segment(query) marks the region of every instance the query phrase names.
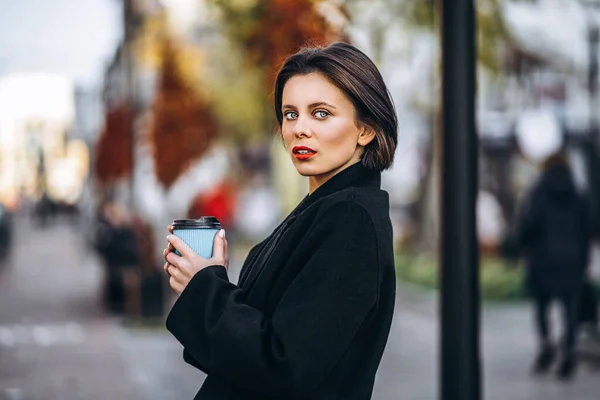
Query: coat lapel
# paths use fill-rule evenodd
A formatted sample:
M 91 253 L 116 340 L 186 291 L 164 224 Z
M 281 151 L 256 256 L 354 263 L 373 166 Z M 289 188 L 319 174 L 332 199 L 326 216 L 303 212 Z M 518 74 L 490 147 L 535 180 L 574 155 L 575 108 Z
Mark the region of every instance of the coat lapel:
M 329 180 L 311 194 L 306 196 L 301 202 L 261 245 L 256 254 L 245 269 L 239 280 L 238 286 L 242 288 L 245 293 L 249 294 L 256 281 L 265 267 L 281 239 L 296 218 L 299 215 L 318 200 L 339 191 L 349 187 L 367 187 L 380 188 L 381 178 L 380 172 L 368 170 L 359 162 L 347 168 L 336 175 Z

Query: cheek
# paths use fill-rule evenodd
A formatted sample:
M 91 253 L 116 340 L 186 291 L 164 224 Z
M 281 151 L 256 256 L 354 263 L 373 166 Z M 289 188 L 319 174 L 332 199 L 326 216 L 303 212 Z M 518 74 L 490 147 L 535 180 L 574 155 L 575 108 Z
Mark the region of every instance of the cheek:
M 356 144 L 356 139 L 359 134 L 355 132 L 356 128 L 352 126 L 345 123 L 343 124 L 336 124 L 329 127 L 329 129 L 325 130 L 321 136 L 321 141 L 326 141 L 328 145 L 334 146 L 338 147 L 339 146 L 353 150 Z
M 282 140 L 286 146 L 286 147 L 290 144 L 294 136 L 292 131 L 288 128 L 282 127 L 280 132 Z

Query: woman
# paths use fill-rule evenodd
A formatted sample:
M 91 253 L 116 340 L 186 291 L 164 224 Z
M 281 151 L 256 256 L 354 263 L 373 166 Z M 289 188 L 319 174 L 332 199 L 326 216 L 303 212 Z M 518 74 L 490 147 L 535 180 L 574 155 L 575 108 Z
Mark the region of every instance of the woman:
M 561 303 L 563 310 L 564 337 L 561 348 L 562 358 L 557 370 L 557 378 L 568 379 L 574 375 L 576 365 L 574 352 L 577 333 L 577 317 L 579 297 L 586 273 L 590 241 L 590 230 L 588 220 L 587 202 L 577 191 L 566 159 L 561 153 L 551 157 L 546 161 L 541 179 L 534 187 L 520 217 L 518 236 L 518 241 L 525 253 L 527 260 L 526 286 L 534 301 L 535 309 L 535 317 L 540 349 L 533 366 L 533 373 L 538 374 L 547 372 L 553 363 L 556 351 L 552 342 L 548 316 L 550 302 L 556 299 Z
M 184 345 L 184 360 L 209 374 L 195 399 L 370 399 L 375 377 L 388 337 L 394 309 L 395 281 L 392 235 L 387 192 L 380 190 L 380 172 L 391 165 L 397 141 L 397 122 L 394 108 L 380 73 L 368 57 L 351 45 L 337 43 L 325 48 L 306 48 L 288 58 L 277 76 L 274 93 L 274 105 L 284 144 L 298 172 L 308 177 L 309 194 L 269 237 L 251 250 L 242 268 L 238 285 L 231 283 L 227 275 L 227 243 L 222 230 L 215 240 L 213 258 L 206 260 L 195 254 L 177 237 L 169 235 L 170 246 L 164 251 L 171 287 L 180 295 L 166 321 L 167 329 Z

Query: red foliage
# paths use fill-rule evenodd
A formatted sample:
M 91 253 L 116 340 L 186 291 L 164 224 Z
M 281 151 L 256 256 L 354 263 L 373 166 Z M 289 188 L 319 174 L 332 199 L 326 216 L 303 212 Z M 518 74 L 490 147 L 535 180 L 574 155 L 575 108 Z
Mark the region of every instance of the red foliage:
M 165 187 L 170 187 L 175 181 L 189 166 L 193 161 L 199 159 L 206 151 L 218 133 L 217 120 L 207 103 L 197 95 L 196 91 L 186 83 L 176 63 L 176 51 L 171 45 L 167 44 L 164 49 L 163 62 L 157 93 L 153 107 L 153 115 L 150 136 L 154 149 L 154 156 L 158 181 Z
M 314 9 L 314 0 L 266 0 L 260 2 L 259 17 L 244 42 L 250 59 L 265 66 L 267 70 L 267 79 L 270 86 L 280 66 L 287 56 L 297 51 L 305 45 L 326 45 L 337 40 L 348 40 L 341 32 L 334 31 L 328 24 L 326 20 Z
M 96 146 L 93 168 L 98 182 L 104 184 L 128 177 L 131 173 L 133 162 L 132 148 L 133 144 L 133 135 L 132 126 L 134 113 L 130 108 L 123 104 L 108 111 L 105 117 L 104 125 Z

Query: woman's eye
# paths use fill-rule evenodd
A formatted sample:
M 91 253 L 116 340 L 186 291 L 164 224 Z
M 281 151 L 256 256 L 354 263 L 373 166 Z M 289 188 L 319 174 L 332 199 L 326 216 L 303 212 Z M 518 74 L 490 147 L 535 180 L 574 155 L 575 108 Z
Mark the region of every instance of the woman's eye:
M 297 118 L 297 113 L 295 112 L 289 111 L 284 113 L 284 116 L 287 120 L 291 120 Z
M 329 116 L 329 112 L 320 110 L 315 112 L 315 116 L 319 119 L 324 119 L 328 117 Z

